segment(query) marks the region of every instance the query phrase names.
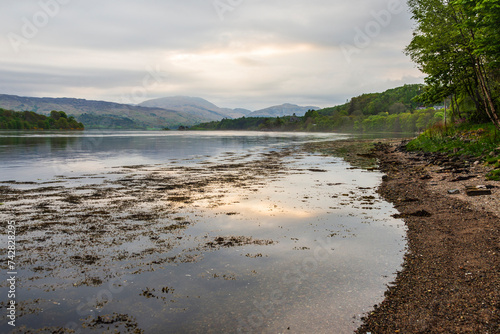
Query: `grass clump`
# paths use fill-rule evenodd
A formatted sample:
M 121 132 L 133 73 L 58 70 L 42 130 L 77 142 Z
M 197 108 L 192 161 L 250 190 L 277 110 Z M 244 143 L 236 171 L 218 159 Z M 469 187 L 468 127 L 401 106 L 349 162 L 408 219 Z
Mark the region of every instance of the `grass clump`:
M 500 181 L 500 169 L 495 169 L 488 173 L 487 177 L 489 180 Z
M 472 124 L 462 123 L 446 127 L 441 124 L 435 125 L 407 144 L 406 148 L 411 151 L 438 152 L 445 153 L 451 156 L 470 156 L 494 168 L 487 176 L 491 180 L 500 180 L 500 134 L 493 124 Z

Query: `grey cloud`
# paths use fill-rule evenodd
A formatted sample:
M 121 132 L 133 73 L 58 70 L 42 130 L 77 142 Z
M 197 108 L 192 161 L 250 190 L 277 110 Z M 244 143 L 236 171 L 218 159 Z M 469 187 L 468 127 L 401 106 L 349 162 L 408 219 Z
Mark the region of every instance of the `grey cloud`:
M 343 103 L 345 96 L 349 97 L 364 89 L 381 90 L 395 81 L 387 77 L 387 72 L 400 71 L 392 76 L 412 80 L 418 76 L 409 60 L 401 52 L 411 36 L 411 24 L 407 11 L 391 16 L 390 20 L 370 42 L 366 48 L 358 49 L 349 61 L 342 54 L 341 45 L 353 45 L 356 33 L 375 19 L 373 13 L 384 11 L 392 0 L 362 0 L 354 2 L 323 0 L 265 0 L 243 1 L 232 10 L 225 12 L 221 20 L 212 0 L 156 0 L 134 1 L 130 0 L 80 1 L 72 0 L 66 5 L 61 5 L 59 11 L 18 54 L 7 48 L 0 51 L 0 87 L 4 92 L 13 91 L 34 95 L 38 92 L 50 92 L 57 97 L 61 91 L 71 92 L 72 87 L 76 97 L 107 99 L 117 98 L 117 91 L 140 85 L 146 66 L 161 65 L 169 78 L 167 84 L 150 93 L 158 97 L 178 94 L 227 99 L 228 104 L 240 102 L 232 106 L 250 107 L 258 101 L 281 103 L 297 99 L 327 103 Z M 8 14 L 0 23 L 1 38 L 8 43 L 6 36 L 10 32 L 20 33 L 24 18 L 31 19 L 40 9 L 39 0 L 14 2 L 5 10 Z M 299 50 L 265 56 L 250 54 L 262 47 L 273 47 L 277 50 Z M 78 96 L 83 86 L 101 90 L 98 96 Z M 67 56 L 64 66 L 52 59 L 54 51 Z M 194 55 L 192 62 L 174 61 L 175 56 Z M 126 60 L 121 67 L 108 68 L 114 60 Z M 83 70 L 81 60 L 71 61 L 76 54 L 85 61 Z M 224 54 L 230 58 L 217 60 L 217 54 Z M 371 82 L 380 82 L 380 89 L 376 88 Z M 301 50 L 298 45 L 310 46 Z

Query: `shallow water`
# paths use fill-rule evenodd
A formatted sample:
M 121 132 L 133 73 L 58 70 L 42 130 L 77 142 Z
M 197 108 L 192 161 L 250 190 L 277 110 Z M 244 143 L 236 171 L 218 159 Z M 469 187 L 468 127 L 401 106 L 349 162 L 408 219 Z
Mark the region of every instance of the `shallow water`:
M 350 333 L 359 325 L 360 316 L 382 299 L 384 291 L 402 262 L 405 230 L 401 221 L 390 216 L 396 212 L 391 205 L 380 199 L 376 191 L 382 175 L 378 172 L 353 169 L 339 158 L 311 154 L 298 149 L 299 144 L 307 141 L 340 139 L 341 135 L 234 132 L 204 133 L 180 132 L 104 132 L 41 134 L 7 132 L 0 137 L 0 186 L 10 186 L 3 196 L 0 217 L 2 224 L 12 218 L 19 222 L 18 258 L 22 263 L 19 268 L 17 301 L 20 305 L 18 324 L 29 328 L 64 327 L 94 333 L 116 328 L 124 332 L 140 329 L 147 333 L 254 332 L 277 333 L 281 332 Z M 6 296 L 7 290 L 3 283 L 0 293 Z M 7 320 L 2 318 L 0 325 L 5 329 Z

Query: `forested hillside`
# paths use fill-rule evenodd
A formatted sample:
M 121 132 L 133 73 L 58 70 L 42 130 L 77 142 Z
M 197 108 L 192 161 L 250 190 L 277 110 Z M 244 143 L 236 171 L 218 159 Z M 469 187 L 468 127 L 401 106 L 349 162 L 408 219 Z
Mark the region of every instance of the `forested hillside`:
M 33 129 L 40 130 L 61 129 L 66 130 L 83 130 L 84 128 L 83 124 L 76 121 L 74 117 L 70 116 L 68 117 L 64 111 L 52 111 L 49 117 L 30 111 L 17 112 L 0 108 L 0 129 L 24 130 L 22 129 L 31 130 Z
M 334 107 L 317 110 L 309 110 L 303 117 L 291 116 L 272 118 L 260 118 L 250 117 L 233 120 L 225 119 L 219 122 L 213 122 L 205 123 L 192 127 L 192 129 L 207 130 L 262 130 L 285 131 L 356 131 L 371 132 L 375 131 L 394 132 L 416 132 L 443 120 L 444 116 L 444 111 L 431 108 L 425 108 L 414 99 L 423 91 L 422 85 L 406 85 L 404 86 L 388 90 L 382 93 L 365 94 L 351 99 L 348 103 Z
M 137 121 L 135 121 L 127 117 L 120 116 L 108 114 L 97 115 L 95 114 L 88 114 L 86 113 L 78 116 L 77 120 L 81 122 L 85 125 L 86 129 L 113 129 L 117 130 L 128 129 L 140 130 L 147 129 L 147 124 Z
M 345 104 L 330 108 L 323 109 L 319 112 L 323 115 L 332 115 L 336 113 L 344 115 L 374 115 L 384 111 L 393 114 L 415 109 L 423 105 L 413 99 L 422 92 L 423 85 L 414 84 L 416 85 L 407 85 L 400 87 L 390 89 L 382 93 L 378 93 L 364 94 L 360 96 L 352 98 L 351 101 Z

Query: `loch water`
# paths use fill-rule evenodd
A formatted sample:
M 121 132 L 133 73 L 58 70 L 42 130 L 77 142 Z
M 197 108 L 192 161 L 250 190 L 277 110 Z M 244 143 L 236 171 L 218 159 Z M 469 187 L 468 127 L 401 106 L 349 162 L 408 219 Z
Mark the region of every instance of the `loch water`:
M 392 217 L 396 212 L 393 206 L 379 197 L 376 191 L 383 177 L 379 171 L 355 168 L 340 158 L 307 152 L 300 148 L 304 142 L 343 140 L 349 135 L 325 133 L 193 132 L 97 131 L 75 132 L 24 132 L 4 131 L 0 133 L 0 211 L 2 255 L 7 258 L 7 221 L 16 221 L 16 276 L 17 329 L 64 328 L 86 333 L 141 330 L 145 333 L 351 333 L 359 326 L 361 317 L 383 299 L 384 292 L 400 268 L 405 247 L 405 223 Z M 1 332 L 12 331 L 4 315 L 0 320 Z M 4 279 L 0 286 L 0 294 L 7 297 L 8 285 Z M 6 308 L 6 299 L 2 296 L 2 310 Z M 7 274 L 6 262 L 1 269 Z

